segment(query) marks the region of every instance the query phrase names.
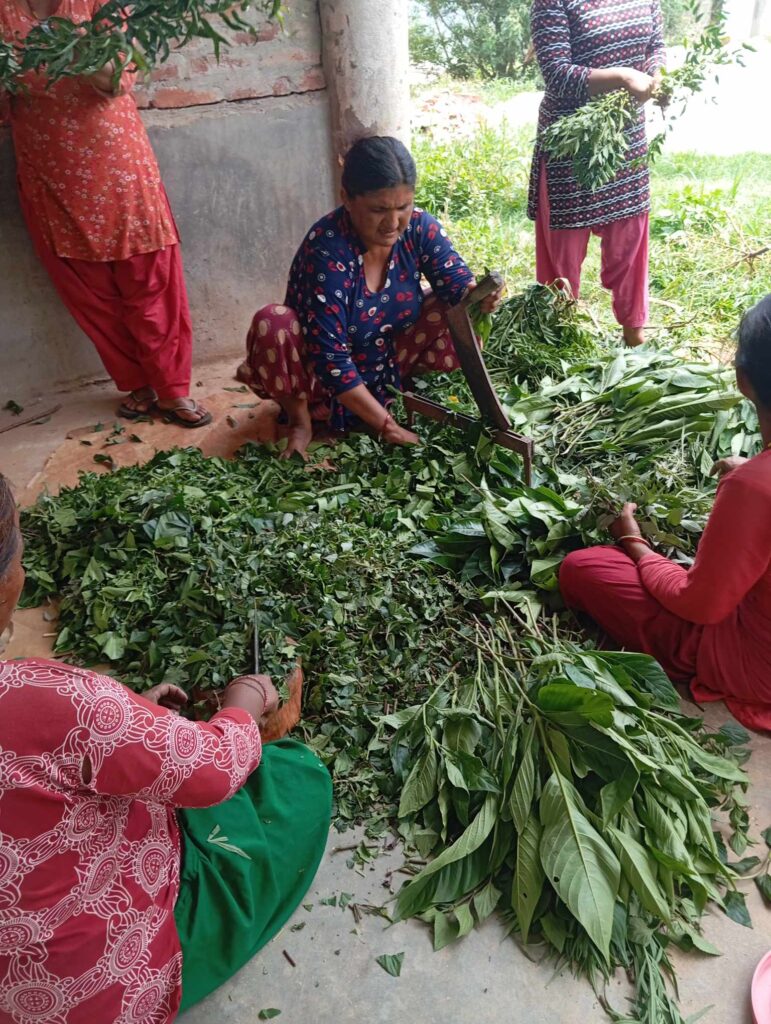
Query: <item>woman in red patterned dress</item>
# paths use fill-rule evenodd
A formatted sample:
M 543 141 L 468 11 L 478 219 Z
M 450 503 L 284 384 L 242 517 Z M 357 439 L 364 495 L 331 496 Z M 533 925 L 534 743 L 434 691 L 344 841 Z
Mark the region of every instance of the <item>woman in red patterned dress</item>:
M 539 283 L 548 285 L 559 279 L 567 280 L 576 299 L 579 295 L 581 271 L 591 233 L 601 237 L 602 284 L 612 292 L 614 313 L 628 346 L 644 343 L 644 329 L 648 316 L 648 259 L 649 175 L 645 160 L 647 149 L 643 105 L 652 97 L 666 60 L 659 0 L 533 0 L 531 16 L 534 48 L 547 87 L 539 115 L 538 137 L 559 119 L 573 113 L 593 96 L 624 88 L 640 106 L 640 116 L 627 133 L 629 145 L 625 164 L 613 181 L 593 191 L 578 184 L 570 160 L 548 160 L 537 140 L 530 182 L 529 215 L 536 223 L 536 269 Z
M 325 846 L 330 821 L 331 783 L 325 768 L 308 749 L 290 739 L 262 747 L 259 721 L 277 706 L 277 694 L 266 675 L 236 678 L 225 691 L 222 708 L 208 723 L 191 723 L 174 712 L 186 700 L 184 692 L 166 683 L 138 696 L 110 678 L 52 661 L 25 659 L 0 663 L 0 1024 L 169 1024 L 180 1011 L 216 989 L 273 937 L 300 903 L 313 878 Z M 22 544 L 14 501 L 6 480 L 0 474 L 0 635 L 7 627 L 23 584 Z
M 115 88 L 113 65 L 96 74 L 49 83 L 43 73 L 26 73 L 19 93 L 10 98 L 0 93 L 0 124 L 9 113 L 17 163 L 20 203 L 33 244 L 64 304 L 92 342 L 119 389 L 129 392 L 118 413 L 130 420 L 159 408 L 165 417 L 189 428 L 211 423 L 211 415 L 190 398 L 192 332 L 178 236 L 153 151 L 131 94 L 134 74 L 126 70 Z M 101 0 L 0 0 L 0 36 L 7 42 L 22 42 L 32 29 L 54 16 L 79 23 L 92 19 L 102 5 Z

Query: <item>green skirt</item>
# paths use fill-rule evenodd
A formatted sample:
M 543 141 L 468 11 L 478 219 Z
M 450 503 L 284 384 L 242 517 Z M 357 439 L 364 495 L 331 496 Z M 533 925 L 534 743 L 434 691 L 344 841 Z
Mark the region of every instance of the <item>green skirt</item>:
M 238 793 L 225 803 L 211 808 L 178 811 L 183 847 L 180 891 L 174 913 L 183 955 L 181 1012 L 206 997 L 234 974 L 274 937 L 297 908 L 316 874 L 327 840 L 331 814 L 332 785 L 327 770 L 311 751 L 297 741 L 285 740 L 265 746 L 261 764 Z

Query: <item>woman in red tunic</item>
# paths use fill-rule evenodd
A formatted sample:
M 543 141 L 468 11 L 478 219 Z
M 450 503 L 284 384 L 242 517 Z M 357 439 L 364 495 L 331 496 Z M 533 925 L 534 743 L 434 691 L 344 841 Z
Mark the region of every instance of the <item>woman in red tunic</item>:
M 530 183 L 529 215 L 536 223 L 536 265 L 538 282 L 548 284 L 562 278 L 569 281 L 574 296 L 578 298 L 583 263 L 591 233 L 601 237 L 602 284 L 612 292 L 614 313 L 628 345 L 642 344 L 648 313 L 648 252 L 649 176 L 645 161 L 647 145 L 642 105 L 651 98 L 666 58 L 659 0 L 533 0 L 531 17 L 534 46 L 546 87 L 539 118 L 539 136 L 559 119 L 575 112 L 593 96 L 623 88 L 640 104 L 640 115 L 627 132 L 629 146 L 625 164 L 613 181 L 593 191 L 578 184 L 570 160 L 547 160 L 540 141 L 536 143 Z
M 324 850 L 330 821 L 331 785 L 327 771 L 310 750 L 289 739 L 262 747 L 259 721 L 277 705 L 277 694 L 267 676 L 240 677 L 226 689 L 221 710 L 207 723 L 190 722 L 173 712 L 186 700 L 184 692 L 166 683 L 138 696 L 108 677 L 51 660 L 0 661 L 0 1024 L 168 1024 L 183 1009 L 206 996 L 251 958 L 283 925 L 305 896 Z M 24 579 L 17 515 L 9 487 L 0 474 L 0 634 L 7 628 Z
M 190 398 L 192 332 L 178 236 L 153 151 L 131 94 L 134 74 L 126 70 L 114 89 L 114 67 L 108 66 L 95 75 L 49 82 L 43 73 L 24 74 L 20 92 L 9 99 L 0 92 L 0 124 L 9 113 L 17 162 L 20 203 L 36 251 L 67 309 L 94 344 L 117 388 L 129 392 L 118 411 L 130 420 L 158 408 L 169 418 L 188 428 L 211 423 L 211 415 Z M 0 0 L 0 36 L 7 42 L 22 42 L 32 29 L 54 16 L 79 23 L 93 19 L 103 0 Z
M 739 390 L 756 405 L 765 450 L 752 459 L 730 458 L 717 463 L 715 471 L 720 477 L 716 501 L 690 570 L 652 551 L 635 521 L 635 504 L 627 504 L 611 529 L 618 546 L 593 548 L 568 555 L 560 570 L 560 589 L 568 607 L 589 614 L 619 645 L 654 656 L 673 680 L 690 682 L 693 698 L 702 701 L 724 700 L 735 718 L 751 728 L 771 731 L 771 670 L 768 663 L 771 644 L 771 420 L 771 294 L 746 314 L 740 327 L 736 362 Z

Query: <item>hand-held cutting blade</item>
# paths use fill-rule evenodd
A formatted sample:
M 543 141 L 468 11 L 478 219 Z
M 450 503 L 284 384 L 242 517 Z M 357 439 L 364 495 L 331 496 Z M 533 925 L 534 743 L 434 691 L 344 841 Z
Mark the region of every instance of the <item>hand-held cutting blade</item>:
M 260 645 L 259 622 L 259 614 L 256 602 L 253 613 L 253 622 L 254 630 L 253 641 L 254 671 L 255 674 L 260 674 Z
M 447 318 L 455 350 L 475 400 L 483 416 L 500 430 L 508 430 L 510 425 L 488 373 L 468 312 L 469 307 L 502 287 L 503 279 L 499 274 L 488 274 L 461 303 L 448 310 Z

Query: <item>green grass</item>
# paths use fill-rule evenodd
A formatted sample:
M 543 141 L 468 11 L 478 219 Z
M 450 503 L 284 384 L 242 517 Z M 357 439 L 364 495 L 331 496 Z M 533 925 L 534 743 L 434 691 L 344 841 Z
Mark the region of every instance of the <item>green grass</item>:
M 435 92 L 450 92 L 461 95 L 473 94 L 480 97 L 482 101 L 490 105 L 506 101 L 522 93 L 531 92 L 536 88 L 543 87 L 537 83 L 537 71 L 531 75 L 518 80 L 502 78 L 492 80 L 472 79 L 458 79 L 446 74 L 413 84 L 410 90 L 412 99 L 417 100 L 429 96 Z
M 765 155 L 751 153 L 729 157 L 713 157 L 687 153 L 663 157 L 652 169 L 651 255 L 651 338 L 697 352 L 726 353 L 742 312 L 771 290 L 771 253 L 750 261 L 743 257 L 771 244 L 771 163 Z M 520 291 L 534 280 L 534 227 L 527 217 L 527 192 L 534 126 L 515 130 L 482 128 L 474 138 L 437 142 L 424 137 L 414 147 L 420 175 L 417 200 L 444 221 L 460 251 L 477 272 L 487 267 L 502 270 L 512 291 Z M 616 332 L 609 296 L 599 284 L 599 241 L 594 239 L 584 269 L 581 297 L 594 321 L 604 330 Z

